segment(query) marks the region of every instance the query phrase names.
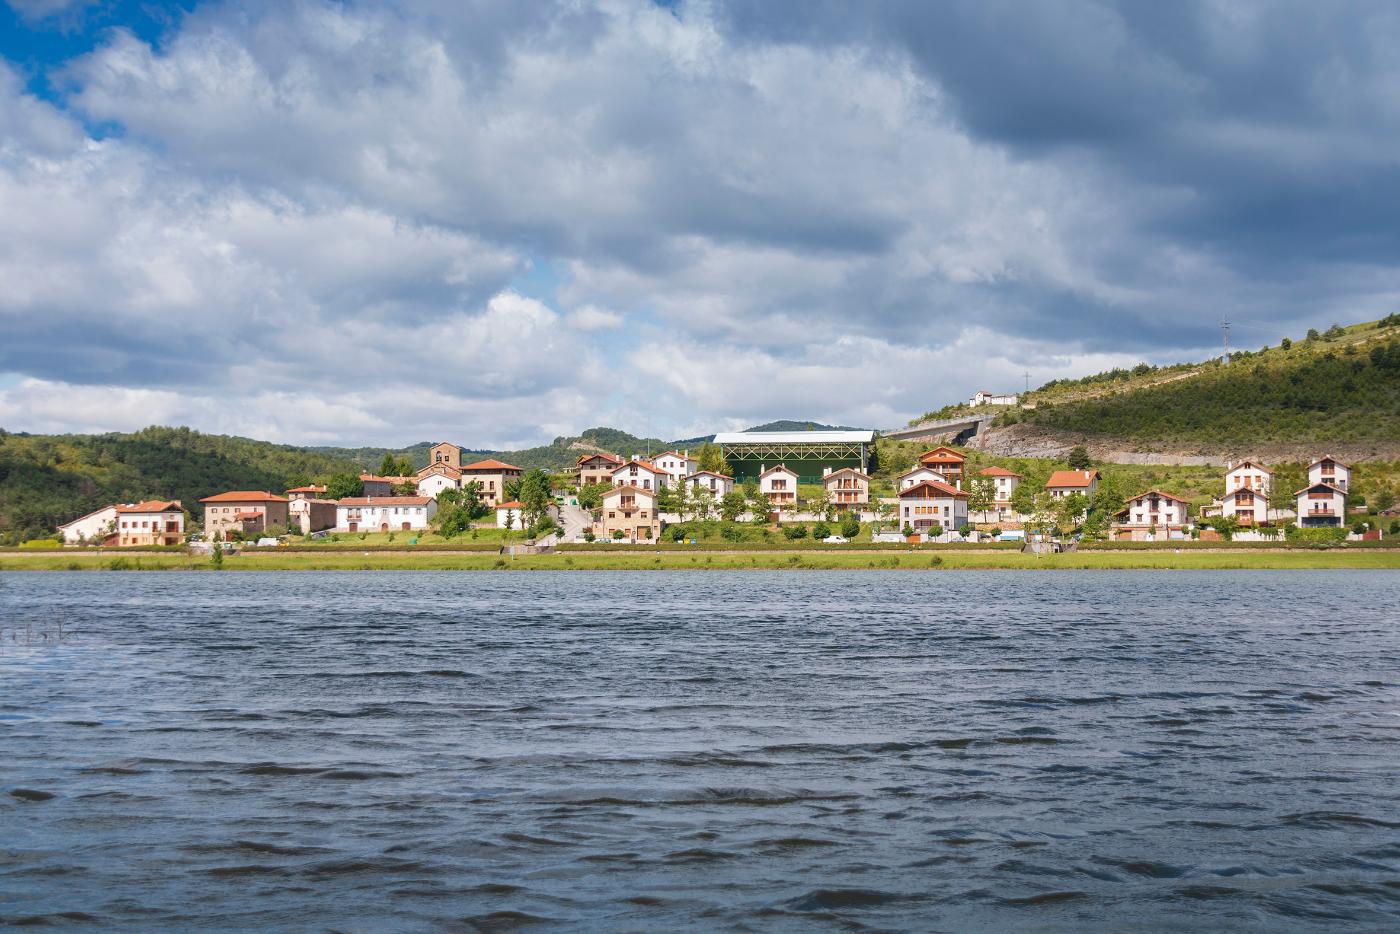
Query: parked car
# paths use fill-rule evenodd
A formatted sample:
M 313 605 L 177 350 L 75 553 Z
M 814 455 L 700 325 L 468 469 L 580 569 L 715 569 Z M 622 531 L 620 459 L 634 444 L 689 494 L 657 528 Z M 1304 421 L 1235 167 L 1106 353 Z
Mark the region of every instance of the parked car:
M 823 539 L 823 543 L 834 544 L 843 544 L 850 543 L 848 539 L 840 535 L 833 534 Z

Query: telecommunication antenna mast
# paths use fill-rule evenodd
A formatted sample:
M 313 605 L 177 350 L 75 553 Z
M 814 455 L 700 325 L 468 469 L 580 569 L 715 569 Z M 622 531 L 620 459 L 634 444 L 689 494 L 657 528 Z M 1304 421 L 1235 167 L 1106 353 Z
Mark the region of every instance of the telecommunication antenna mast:
M 1230 363 L 1229 338 L 1229 334 L 1231 326 L 1227 316 L 1222 318 L 1220 326 L 1222 331 L 1224 354 L 1223 360 L 1224 364 Z
M 1028 395 L 1029 391 L 1029 384 L 1030 374 L 1027 369 L 1023 374 L 1025 381 L 1025 391 Z

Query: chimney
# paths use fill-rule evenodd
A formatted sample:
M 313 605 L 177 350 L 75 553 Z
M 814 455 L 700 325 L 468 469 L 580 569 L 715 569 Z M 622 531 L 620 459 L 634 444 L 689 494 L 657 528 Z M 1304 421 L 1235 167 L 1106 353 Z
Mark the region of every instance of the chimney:
M 832 472 L 832 468 L 828 466 L 823 468 L 823 476 L 829 476 Z
M 766 465 L 762 463 L 760 465 L 760 473 L 762 473 L 766 471 Z

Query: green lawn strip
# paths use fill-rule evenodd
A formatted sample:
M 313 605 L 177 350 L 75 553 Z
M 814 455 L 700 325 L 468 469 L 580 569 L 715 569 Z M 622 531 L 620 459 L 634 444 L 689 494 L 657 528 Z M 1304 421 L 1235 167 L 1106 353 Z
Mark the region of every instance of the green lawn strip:
M 1400 569 L 1400 551 L 1332 551 L 1090 552 L 1044 556 L 995 552 L 908 552 L 892 554 L 865 552 L 745 552 L 680 554 L 639 550 L 629 553 L 581 553 L 504 557 L 493 554 L 438 552 L 304 553 L 270 552 L 227 556 L 223 570 L 690 570 L 979 569 L 1376 569 Z M 210 570 L 208 557 L 168 554 L 115 555 L 110 553 L 34 554 L 0 554 L 0 571 L 45 570 Z

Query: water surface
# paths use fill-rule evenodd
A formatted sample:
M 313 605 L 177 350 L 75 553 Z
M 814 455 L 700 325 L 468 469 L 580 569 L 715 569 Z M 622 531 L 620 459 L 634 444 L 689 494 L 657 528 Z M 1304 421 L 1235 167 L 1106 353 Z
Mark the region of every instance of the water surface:
M 1400 572 L 886 572 L 656 573 L 3 573 L 0 588 L 0 919 L 165 930 L 498 930 L 522 924 L 602 930 L 746 929 L 781 930 L 1396 930 L 1400 916 Z

